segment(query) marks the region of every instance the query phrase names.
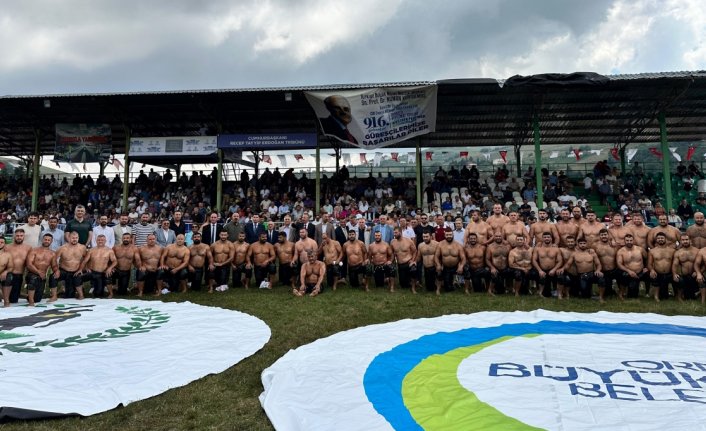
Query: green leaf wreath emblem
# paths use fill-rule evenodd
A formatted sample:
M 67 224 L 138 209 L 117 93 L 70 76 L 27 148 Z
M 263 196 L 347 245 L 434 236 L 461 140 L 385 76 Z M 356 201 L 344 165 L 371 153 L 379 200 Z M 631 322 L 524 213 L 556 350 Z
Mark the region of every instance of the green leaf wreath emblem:
M 111 339 L 121 338 L 140 333 L 146 333 L 158 328 L 169 321 L 170 317 L 168 314 L 151 308 L 141 308 L 137 306 L 129 307 L 118 306 L 115 310 L 121 313 L 132 316 L 123 326 L 85 335 L 76 335 L 61 339 L 54 339 L 36 342 L 34 341 L 27 341 L 16 343 L 0 342 L 0 355 L 2 355 L 2 350 L 18 353 L 37 353 L 42 351 L 44 347 L 61 348 L 72 347 L 82 344 L 100 342 L 105 342 Z M 22 334 L 8 334 L 0 340 L 5 339 L 22 337 Z

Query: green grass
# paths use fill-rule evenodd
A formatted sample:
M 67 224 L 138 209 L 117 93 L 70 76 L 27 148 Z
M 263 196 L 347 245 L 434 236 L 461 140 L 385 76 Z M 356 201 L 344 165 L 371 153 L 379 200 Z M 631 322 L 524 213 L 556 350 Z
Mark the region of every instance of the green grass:
M 258 317 L 268 324 L 272 331 L 272 337 L 262 350 L 220 374 L 205 377 L 184 387 L 171 390 L 158 396 L 86 418 L 73 418 L 45 421 L 15 422 L 0 425 L 0 430 L 227 430 L 272 430 L 271 426 L 257 399 L 261 391 L 260 373 L 289 350 L 347 329 L 408 318 L 431 317 L 456 313 L 472 313 L 482 311 L 504 311 L 545 309 L 559 311 L 594 312 L 602 310 L 618 312 L 658 313 L 668 315 L 706 315 L 706 308 L 696 301 L 681 303 L 670 300 L 658 304 L 645 298 L 620 302 L 612 298 L 603 307 L 595 300 L 572 299 L 568 301 L 530 297 L 499 296 L 492 298 L 479 294 L 466 296 L 458 292 L 443 294 L 440 298 L 428 293 L 413 295 L 408 292 L 391 293 L 374 289 L 368 294 L 343 287 L 334 292 L 328 291 L 316 298 L 292 296 L 283 286 L 272 291 L 233 289 L 226 292 L 210 295 L 204 292 L 166 295 L 164 301 L 189 301 L 200 304 L 238 310 Z M 28 373 L 42 373 L 42 370 L 27 370 Z

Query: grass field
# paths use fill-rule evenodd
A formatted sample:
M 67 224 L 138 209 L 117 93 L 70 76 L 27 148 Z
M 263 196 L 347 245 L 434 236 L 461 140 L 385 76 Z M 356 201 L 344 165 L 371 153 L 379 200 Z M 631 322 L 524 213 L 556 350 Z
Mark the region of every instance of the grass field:
M 485 311 L 528 311 L 540 308 L 557 311 L 596 312 L 602 310 L 616 312 L 655 313 L 670 315 L 706 315 L 706 308 L 696 301 L 681 303 L 669 300 L 658 304 L 645 298 L 620 302 L 612 298 L 602 306 L 597 301 L 573 299 L 566 301 L 528 297 L 515 298 L 508 296 L 488 297 L 482 294 L 465 295 L 455 292 L 437 297 L 426 292 L 414 295 L 409 292 L 392 293 L 374 289 L 368 294 L 343 287 L 334 292 L 328 291 L 315 298 L 294 296 L 284 287 L 276 287 L 273 291 L 233 289 L 219 294 L 196 293 L 172 294 L 163 297 L 163 301 L 189 301 L 200 304 L 238 310 L 258 317 L 271 327 L 272 337 L 262 350 L 220 374 L 205 377 L 184 387 L 171 390 L 161 395 L 101 414 L 86 418 L 72 418 L 57 420 L 7 423 L 0 425 L 0 430 L 267 430 L 273 429 L 259 403 L 258 397 L 262 390 L 260 379 L 261 372 L 289 350 L 341 331 L 361 326 L 410 318 L 431 317 L 449 314 Z M 41 373 L 43 370 L 27 370 L 28 373 Z

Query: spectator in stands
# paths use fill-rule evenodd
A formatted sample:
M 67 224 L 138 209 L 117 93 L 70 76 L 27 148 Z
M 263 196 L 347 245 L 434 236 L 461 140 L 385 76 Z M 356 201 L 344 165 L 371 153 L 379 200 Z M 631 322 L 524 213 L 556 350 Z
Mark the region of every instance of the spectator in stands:
M 528 182 L 525 187 L 522 193 L 523 200 L 528 201 L 534 202 L 536 199 L 536 189 L 533 182 Z
M 687 173 L 687 167 L 682 163 L 684 162 L 680 161 L 679 162 L 676 168 L 675 176 L 680 178 L 685 176 Z
M 688 171 L 693 177 L 697 177 L 700 179 L 704 179 L 704 175 L 703 174 L 693 160 L 689 165 L 688 167 Z
M 694 216 L 694 211 L 690 203 L 684 198 L 681 201 L 677 209 L 676 213 L 680 216 L 681 220 L 685 223 Z
M 677 229 L 681 229 L 683 225 L 683 221 L 681 217 L 676 213 L 675 209 L 670 209 L 668 217 L 668 221 L 669 225 L 676 227 Z
M 683 182 L 683 190 L 688 192 L 692 190 L 695 182 L 694 178 L 690 174 L 686 173 L 682 178 Z

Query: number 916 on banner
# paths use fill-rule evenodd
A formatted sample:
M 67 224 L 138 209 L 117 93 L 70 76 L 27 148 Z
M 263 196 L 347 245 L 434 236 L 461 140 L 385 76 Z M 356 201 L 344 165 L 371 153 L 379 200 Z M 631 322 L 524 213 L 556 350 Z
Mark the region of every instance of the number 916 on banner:
M 386 115 L 382 115 L 377 117 L 373 116 L 364 118 L 363 122 L 367 129 L 373 128 L 386 127 L 389 125 Z

